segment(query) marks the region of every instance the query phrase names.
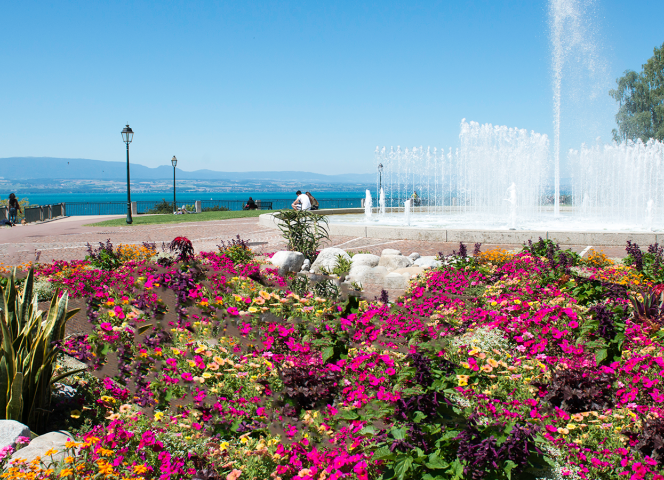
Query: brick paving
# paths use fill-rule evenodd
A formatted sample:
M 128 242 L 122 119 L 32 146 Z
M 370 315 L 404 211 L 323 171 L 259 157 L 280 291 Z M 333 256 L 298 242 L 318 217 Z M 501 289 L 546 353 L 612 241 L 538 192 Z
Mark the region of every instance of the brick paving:
M 94 227 L 85 225 L 97 221 L 121 217 L 71 217 L 42 224 L 0 228 L 0 264 L 15 265 L 29 261 L 35 261 L 38 252 L 42 263 L 58 260 L 84 259 L 87 242 L 94 246 L 109 239 L 114 244 L 139 244 L 143 242 L 168 243 L 177 236 L 185 236 L 191 240 L 196 251 L 212 251 L 222 241 L 230 241 L 238 235 L 242 238 L 250 240 L 252 248 L 259 254 L 283 249 L 285 245 L 279 231 L 259 225 L 256 217 L 212 221 L 157 225 L 138 225 L 118 227 Z M 332 236 L 324 246 L 335 246 L 350 251 L 379 254 L 385 248 L 399 249 L 405 255 L 415 252 L 425 255 L 436 255 L 439 251 L 449 255 L 460 246 L 454 243 L 380 239 L 360 237 Z M 613 247 L 591 246 L 597 250 L 601 250 L 612 258 L 622 258 L 625 254 L 624 247 Z M 513 244 L 484 244 L 481 249 L 485 251 L 496 248 L 515 249 L 522 246 Z M 579 253 L 588 248 L 587 244 L 568 247 Z M 467 245 L 472 252 L 473 246 Z

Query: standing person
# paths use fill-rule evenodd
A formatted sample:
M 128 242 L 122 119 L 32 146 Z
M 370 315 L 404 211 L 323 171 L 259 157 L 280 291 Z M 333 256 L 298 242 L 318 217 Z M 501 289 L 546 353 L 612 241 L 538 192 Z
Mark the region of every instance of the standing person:
M 311 210 L 311 203 L 308 196 L 304 194 L 299 190 L 296 193 L 297 197 L 295 201 L 291 204 L 294 210 Z
M 16 198 L 15 194 L 11 193 L 9 196 L 9 201 L 8 205 L 9 213 L 9 221 L 13 227 L 16 223 L 17 215 L 17 211 L 23 214 L 20 204 Z
M 319 208 L 319 202 L 315 199 L 311 193 L 307 191 L 305 194 L 307 195 L 310 201 L 311 205 L 311 210 L 318 210 Z

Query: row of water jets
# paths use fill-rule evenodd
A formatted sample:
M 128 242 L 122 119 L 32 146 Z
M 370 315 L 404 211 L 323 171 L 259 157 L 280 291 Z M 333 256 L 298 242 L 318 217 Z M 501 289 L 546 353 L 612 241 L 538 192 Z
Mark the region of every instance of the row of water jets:
M 417 147 L 411 149 L 391 148 L 376 148 L 378 211 L 374 212 L 371 192 L 366 190 L 365 217 L 370 220 L 375 212 L 381 217 L 392 214 L 403 214 L 403 223 L 409 224 L 414 216 L 427 217 L 429 222 L 461 216 L 475 225 L 500 224 L 508 228 L 528 228 L 528 224 L 564 216 L 585 223 L 590 219 L 597 224 L 628 226 L 650 230 L 664 222 L 664 173 L 661 167 L 664 160 L 664 143 L 654 140 L 582 147 L 569 152 L 572 178 L 565 186 L 571 200 L 560 212 L 554 212 L 555 196 L 552 181 L 552 163 L 549 156 L 549 141 L 546 135 L 502 126 L 482 125 L 464 120 L 461 124 L 459 148 L 454 151 Z

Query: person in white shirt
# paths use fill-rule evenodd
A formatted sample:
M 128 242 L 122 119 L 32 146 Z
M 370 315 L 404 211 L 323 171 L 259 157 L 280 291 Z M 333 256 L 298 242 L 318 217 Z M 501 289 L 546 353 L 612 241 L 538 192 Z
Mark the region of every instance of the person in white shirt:
M 297 197 L 295 201 L 293 202 L 292 206 L 294 210 L 311 210 L 311 203 L 309 198 L 306 194 L 302 194 L 302 193 L 299 189 L 296 193 Z

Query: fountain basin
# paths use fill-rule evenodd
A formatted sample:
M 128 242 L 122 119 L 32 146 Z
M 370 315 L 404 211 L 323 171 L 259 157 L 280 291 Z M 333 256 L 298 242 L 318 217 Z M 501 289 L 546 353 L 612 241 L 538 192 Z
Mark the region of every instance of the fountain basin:
M 348 209 L 344 209 L 343 213 L 337 210 L 320 210 L 316 212 L 328 216 L 330 235 L 398 240 L 410 240 L 459 243 L 512 244 L 523 244 L 529 240 L 536 241 L 540 238 L 552 240 L 563 245 L 624 246 L 628 240 L 641 245 L 664 243 L 664 231 L 639 231 L 625 225 L 621 230 L 619 225 L 605 226 L 595 224 L 596 230 L 587 222 L 572 222 L 573 217 L 564 214 L 557 220 L 548 215 L 548 223 L 521 225 L 521 229 L 509 230 L 506 224 L 489 224 L 483 227 L 481 223 L 467 222 L 468 217 L 464 215 L 464 223 L 456 223 L 443 217 L 448 223 L 440 223 L 428 222 L 424 220 L 425 215 L 412 215 L 411 226 L 403 226 L 403 213 L 387 214 L 381 219 L 374 210 L 373 221 L 367 222 L 362 209 L 357 209 L 351 214 Z M 278 229 L 277 219 L 271 214 L 264 214 L 259 216 L 259 224 L 266 227 Z M 398 224 L 395 217 L 393 224 L 386 224 L 390 215 L 398 216 L 402 223 Z M 460 221 L 463 215 L 458 215 Z

